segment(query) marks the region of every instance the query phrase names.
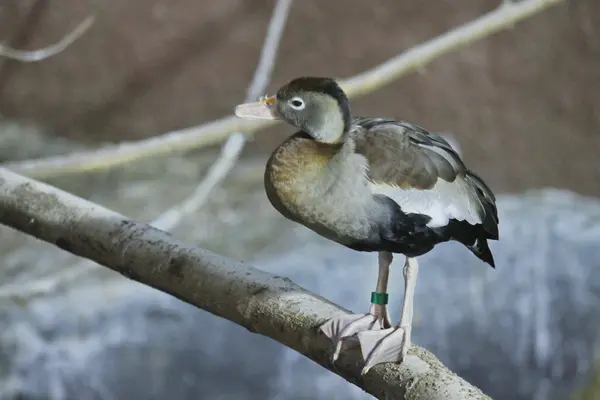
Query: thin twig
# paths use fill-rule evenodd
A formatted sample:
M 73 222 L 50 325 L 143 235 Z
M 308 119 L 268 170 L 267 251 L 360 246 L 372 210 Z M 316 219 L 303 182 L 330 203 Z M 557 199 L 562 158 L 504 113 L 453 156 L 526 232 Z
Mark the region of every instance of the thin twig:
M 235 164 L 241 153 L 245 144 L 245 137 L 242 133 L 236 132 L 231 135 L 223 146 L 219 157 L 209 170 L 206 176 L 191 196 L 177 206 L 170 209 L 158 217 L 153 224 L 157 228 L 168 231 L 173 229 L 187 215 L 194 213 L 204 204 L 210 192 L 224 179 Z M 259 61 L 245 99 L 246 102 L 256 99 L 263 94 L 270 80 L 280 42 L 291 6 L 292 0 L 278 0 L 274 8 L 260 56 Z
M 61 40 L 54 44 L 41 49 L 29 51 L 14 49 L 1 44 L 0 45 L 0 56 L 23 62 L 34 62 L 41 61 L 60 53 L 63 51 L 78 39 L 91 27 L 95 19 L 93 16 L 89 16 L 84 20 L 71 32 L 62 38 Z
M 231 116 L 198 126 L 171 132 L 153 138 L 111 146 L 95 150 L 76 153 L 66 156 L 57 156 L 41 159 L 7 163 L 2 166 L 24 175 L 41 178 L 105 169 L 125 164 L 132 161 L 177 152 L 186 151 L 220 143 L 234 132 L 243 132 L 248 135 L 272 125 L 274 121 L 250 121 Z M 411 72 L 418 70 L 436 58 L 505 29 L 513 27 L 517 23 L 553 5 L 561 3 L 566 0 L 524 0 L 517 3 L 505 4 L 473 21 L 467 23 L 423 44 L 417 46 L 391 59 L 384 63 L 347 80 L 340 82 L 343 88 L 352 99 L 370 93 Z
M 245 100 L 246 102 L 254 100 L 263 94 L 267 87 L 270 79 L 277 55 L 279 46 L 287 20 L 291 6 L 292 0 L 278 0 L 274 8 L 273 13 L 267 31 L 265 40 L 261 52 L 258 64 L 255 70 L 251 83 L 248 88 Z

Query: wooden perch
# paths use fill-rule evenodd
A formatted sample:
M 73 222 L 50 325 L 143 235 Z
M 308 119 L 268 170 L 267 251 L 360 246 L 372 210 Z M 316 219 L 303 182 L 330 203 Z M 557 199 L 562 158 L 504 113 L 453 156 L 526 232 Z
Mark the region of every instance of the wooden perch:
M 0 168 L 0 223 L 4 224 L 55 245 L 68 252 L 87 258 L 112 269 L 129 278 L 170 294 L 186 302 L 245 327 L 252 332 L 267 336 L 300 353 L 380 399 L 392 398 L 449 400 L 489 398 L 480 391 L 449 370 L 434 355 L 414 344 L 404 364 L 382 364 L 375 367 L 363 378 L 360 374 L 363 362 L 358 348 L 344 352 L 335 365 L 331 363 L 332 343 L 318 331 L 318 326 L 336 314 L 349 312 L 334 304 L 296 285 L 289 279 L 273 275 L 247 265 L 180 241 L 170 235 L 147 224 L 133 221 L 117 213 L 51 186 Z

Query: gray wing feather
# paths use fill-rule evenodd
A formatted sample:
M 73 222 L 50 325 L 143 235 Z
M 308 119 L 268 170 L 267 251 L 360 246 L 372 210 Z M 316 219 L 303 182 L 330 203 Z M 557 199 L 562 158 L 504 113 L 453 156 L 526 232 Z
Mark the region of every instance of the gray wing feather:
M 438 225 L 447 223 L 449 218 L 468 221 L 473 224 L 482 223 L 489 233 L 497 235 L 497 213 L 494 194 L 480 178 L 467 169 L 459 155 L 445 139 L 416 125 L 391 119 L 354 117 L 352 134 L 356 145 L 356 152 L 363 155 L 369 163 L 368 178 L 372 183 L 375 191 L 381 191 L 395 199 L 406 212 L 424 213 L 433 217 L 432 223 Z
M 356 151 L 366 157 L 371 167 L 370 175 L 374 182 L 394 185 L 404 188 L 430 189 L 435 185 L 439 178 L 452 183 L 458 175 L 464 176 L 466 169 L 459 156 L 450 145 L 439 135 L 430 133 L 418 126 L 405 122 L 379 118 L 367 118 L 355 117 L 353 121 L 354 129 L 352 133 L 356 144 Z

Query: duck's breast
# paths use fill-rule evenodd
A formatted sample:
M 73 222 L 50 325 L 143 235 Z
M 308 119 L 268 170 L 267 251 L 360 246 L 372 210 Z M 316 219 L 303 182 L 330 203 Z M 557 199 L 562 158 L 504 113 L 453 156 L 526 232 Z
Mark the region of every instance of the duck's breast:
M 308 139 L 297 138 L 288 141 L 278 148 L 268 161 L 265 173 L 265 189 L 271 204 L 284 216 L 307 227 L 329 239 L 345 244 L 367 239 L 374 234 L 373 213 L 377 204 L 373 201 L 366 177 L 366 160 L 362 156 L 338 147 L 326 146 Z

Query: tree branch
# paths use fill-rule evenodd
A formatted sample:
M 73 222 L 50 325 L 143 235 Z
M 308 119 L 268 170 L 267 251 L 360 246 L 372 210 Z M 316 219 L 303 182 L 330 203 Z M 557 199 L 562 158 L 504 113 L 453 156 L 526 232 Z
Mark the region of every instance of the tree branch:
M 132 279 L 172 295 L 186 302 L 245 327 L 252 332 L 267 336 L 300 353 L 379 398 L 438 399 L 450 400 L 487 398 L 483 393 L 450 371 L 432 354 L 416 345 L 412 347 L 405 362 L 400 365 L 388 363 L 375 366 L 364 378 L 360 375 L 362 363 L 360 352 L 357 348 L 345 351 L 334 366 L 330 361 L 332 344 L 317 328 L 328 319 L 348 311 L 298 286 L 288 279 L 275 276 L 244 264 L 176 240 L 169 234 L 147 224 L 135 222 L 103 207 L 44 184 L 0 168 L 0 223 L 11 227 L 53 244 L 70 253 L 90 259 Z
M 230 116 L 202 125 L 168 133 L 141 141 L 125 143 L 96 150 L 35 160 L 9 163 L 2 165 L 18 173 L 34 177 L 43 178 L 72 173 L 104 169 L 128 163 L 128 162 L 149 157 L 190 150 L 220 143 L 233 132 L 242 132 L 250 134 L 272 125 L 274 121 L 249 121 Z M 347 80 L 340 82 L 343 88 L 352 99 L 372 92 L 401 77 L 422 67 L 436 58 L 505 29 L 512 27 L 517 23 L 543 10 L 565 0 L 524 0 L 517 3 L 505 2 L 497 9 L 425 43 L 417 46 L 389 60 L 384 63 Z
M 90 16 L 85 19 L 71 32 L 62 38 L 61 40 L 54 44 L 41 49 L 28 51 L 15 49 L 0 44 L 0 56 L 14 60 L 24 62 L 34 62 L 41 61 L 60 53 L 63 51 L 78 39 L 91 27 L 94 22 L 94 16 Z
M 249 85 L 245 99 L 246 102 L 257 100 L 264 92 L 269 83 L 270 79 L 277 55 L 279 46 L 287 20 L 291 6 L 293 0 L 277 0 L 273 12 L 268 28 L 257 66 L 250 85 Z

